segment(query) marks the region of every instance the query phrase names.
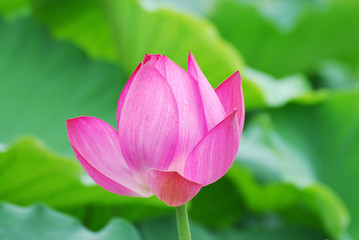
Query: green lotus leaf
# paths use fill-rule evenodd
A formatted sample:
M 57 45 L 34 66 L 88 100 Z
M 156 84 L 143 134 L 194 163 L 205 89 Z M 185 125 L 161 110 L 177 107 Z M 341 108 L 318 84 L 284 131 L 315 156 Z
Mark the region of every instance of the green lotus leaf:
M 34 205 L 27 207 L 20 207 L 6 203 L 2 203 L 0 206 L 0 238 L 8 240 L 20 240 L 24 239 L 31 240 L 49 240 L 47 239 L 60 240 L 64 239 L 73 240 L 83 239 L 94 240 L 102 240 L 123 239 L 140 240 L 141 238 L 139 233 L 133 225 L 122 219 L 117 219 L 113 220 L 104 228 L 101 231 L 95 232 L 90 231 L 83 226 L 79 221 L 69 216 L 51 209 L 42 205 Z

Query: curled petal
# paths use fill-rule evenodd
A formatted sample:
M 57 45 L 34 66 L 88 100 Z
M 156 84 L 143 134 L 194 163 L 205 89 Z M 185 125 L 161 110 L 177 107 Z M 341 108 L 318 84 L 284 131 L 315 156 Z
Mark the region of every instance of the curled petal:
M 145 64 L 141 68 L 134 79 L 130 89 L 127 94 L 125 102 L 122 110 L 119 127 L 119 136 L 122 153 L 136 180 L 145 186 L 145 171 L 149 168 L 155 168 L 163 170 L 167 170 L 171 162 L 176 148 L 178 137 L 178 114 L 177 105 L 174 97 L 168 84 L 161 74 L 156 69 L 153 65 Z
M 67 127 L 69 139 L 72 146 L 78 159 L 90 176 L 103 187 L 108 190 L 123 195 L 134 194 L 126 190 L 127 189 L 144 196 L 148 196 L 148 188 L 147 190 L 136 182 L 122 155 L 118 138 L 118 134 L 117 131 L 105 122 L 99 119 L 91 117 L 80 117 L 67 120 Z
M 242 132 L 244 123 L 245 115 L 245 108 L 242 88 L 241 77 L 239 72 L 237 71 L 226 80 L 220 85 L 215 90 L 219 98 L 220 99 L 225 110 L 227 115 L 234 111 L 234 109 L 237 109 L 237 117 L 238 119 L 240 132 Z
M 90 177 L 100 186 L 106 190 L 116 194 L 125 196 L 142 197 L 149 197 L 153 195 L 150 191 L 150 190 L 143 187 L 143 191 L 141 191 L 141 193 L 136 192 L 130 189 L 123 186 L 117 182 L 114 181 L 107 177 L 103 174 L 90 165 L 79 153 L 74 147 L 73 149 L 75 154 L 80 163 Z M 136 184 L 135 181 L 134 184 Z
M 208 130 L 210 130 L 227 116 L 219 98 L 210 84 L 202 72 L 195 59 L 190 51 L 188 61 L 188 72 L 197 82 L 202 101 L 205 116 Z
M 203 185 L 204 186 L 213 183 L 223 176 L 229 169 L 234 162 L 238 149 L 240 136 L 238 123 L 236 115 L 236 111 L 234 111 L 221 122 L 212 129 L 198 144 L 189 155 L 186 161 L 184 172 L 184 177 L 192 181 Z
M 174 171 L 162 171 L 155 169 L 149 169 L 146 174 L 147 178 L 147 183 L 150 189 L 157 197 L 168 205 L 176 207 L 184 204 L 190 200 L 198 193 L 202 186 L 201 185 L 188 180 L 183 177 L 178 173 Z

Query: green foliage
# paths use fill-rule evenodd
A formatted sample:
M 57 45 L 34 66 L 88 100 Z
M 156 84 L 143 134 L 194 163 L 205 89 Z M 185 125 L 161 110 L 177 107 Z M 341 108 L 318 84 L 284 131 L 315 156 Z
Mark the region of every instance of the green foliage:
M 113 219 L 105 228 L 98 232 L 91 232 L 82 226 L 79 221 L 68 216 L 50 209 L 41 205 L 34 205 L 29 207 L 23 208 L 8 204 L 0 204 L 0 238 L 8 240 L 20 240 L 24 239 L 29 240 L 46 240 L 51 239 L 56 240 L 60 240 L 64 239 L 73 240 L 85 239 L 90 240 L 100 240 L 123 239 L 140 240 L 141 238 L 139 232 L 128 222 L 122 219 Z
M 115 125 L 116 107 L 119 95 L 127 79 L 121 69 L 103 61 L 91 61 L 79 50 L 67 43 L 53 41 L 38 24 L 30 20 L 17 20 L 11 23 L 6 23 L 0 19 L 0 35 L 7 38 L 0 38 L 0 74 L 1 78 L 0 87 L 0 110 L 5 114 L 0 117 L 0 141 L 7 142 L 22 134 L 34 134 L 40 137 L 52 148 L 62 153 L 73 153 L 67 141 L 66 126 L 66 119 L 84 115 L 95 116 Z M 103 94 L 95 94 L 98 90 Z
M 356 204 L 359 200 L 359 196 L 352 188 L 352 183 L 356 181 L 357 176 L 359 153 L 357 146 L 359 139 L 359 111 L 353 111 L 353 103 L 359 102 L 359 91 L 355 89 L 349 92 L 345 91 L 337 92 L 325 101 L 309 107 L 290 105 L 284 108 L 269 111 L 266 115 L 259 116 L 248 127 L 239 152 L 239 159 L 256 171 L 258 176 L 267 180 L 279 180 L 292 183 L 304 187 L 310 186 L 315 183 L 325 184 L 331 188 L 342 200 L 347 207 L 351 215 L 351 223 L 349 227 L 349 233 L 354 237 L 358 237 L 358 230 L 359 214 Z M 312 208 L 317 210 L 321 214 L 327 229 L 332 231 L 333 235 L 338 238 L 345 234 L 345 227 L 348 221 L 345 211 L 339 209 L 339 205 L 332 200 L 326 199 L 326 192 L 320 191 L 313 201 L 313 195 L 306 197 L 312 201 Z M 311 189 L 312 193 L 319 189 Z M 336 208 L 338 213 L 332 212 Z
M 190 222 L 193 240 L 240 240 L 244 239 L 259 240 L 270 239 L 268 240 L 283 239 L 291 239 L 295 240 L 306 239 L 310 240 L 319 239 L 324 239 L 323 235 L 317 233 L 309 230 L 300 228 L 287 226 L 265 227 L 261 226 L 260 231 L 258 226 L 253 226 L 236 231 L 231 229 L 215 231 L 210 231 L 195 223 Z M 168 239 L 176 239 L 177 232 L 175 218 L 161 218 L 148 221 L 145 221 L 138 224 L 138 228 L 143 234 L 145 240 Z
M 0 13 L 4 15 L 7 19 L 17 18 L 20 16 L 26 15 L 29 13 L 30 9 L 28 5 L 29 0 L 1 0 L 0 3 Z
M 143 219 L 149 216 L 163 215 L 169 211 L 168 207 L 160 201 L 154 197 L 149 199 L 119 196 L 106 191 L 98 186 L 94 182 L 89 181 L 89 177 L 84 173 L 80 165 L 71 159 L 62 157 L 49 151 L 39 142 L 31 138 L 25 138 L 8 147 L 5 152 L 0 152 L 0 182 L 1 180 L 0 191 L 1 201 L 5 201 L 20 205 L 28 205 L 34 202 L 39 202 L 72 214 L 84 221 L 87 226 L 93 229 L 97 229 L 103 226 L 112 216 L 121 216 L 133 220 Z
M 225 43 L 218 35 L 215 28 L 206 21 L 188 15 L 166 10 L 151 12 L 143 9 L 136 1 L 128 0 L 116 1 L 112 0 L 98 1 L 94 0 L 86 1 L 85 5 L 83 1 L 68 1 L 58 0 L 54 1 L 40 0 L 33 0 L 34 14 L 51 29 L 56 37 L 73 41 L 93 57 L 115 61 L 119 58 L 120 63 L 130 74 L 146 53 L 164 53 L 185 68 L 187 64 L 187 53 L 192 50 L 214 86 L 218 85 L 231 74 L 243 65 L 242 60 L 235 50 Z
M 242 197 L 238 193 L 235 188 L 234 184 L 226 177 L 225 177 L 207 187 L 201 189 L 200 193 L 190 202 L 190 217 L 195 221 L 202 223 L 208 227 L 217 228 L 227 228 L 235 225 L 238 221 L 244 217 L 243 215 L 246 210 L 245 206 L 244 206 Z
M 304 239 L 309 240 L 326 239 L 321 235 L 304 229 L 285 226 L 280 228 L 274 229 L 266 229 L 262 227 L 257 228 L 248 230 L 240 231 L 223 231 L 218 234 L 218 240 L 245 240 L 249 239 L 254 240 L 274 240 L 281 239 L 302 240 Z
M 235 49 L 221 38 L 211 24 L 202 19 L 164 9 L 151 12 L 144 9 L 134 0 L 126 0 L 118 1 L 108 0 L 98 1 L 94 0 L 86 1 L 85 5 L 80 1 L 63 1 L 33 0 L 34 15 L 50 29 L 57 38 L 70 40 L 83 49 L 92 57 L 117 62 L 130 74 L 146 53 L 164 53 L 182 67 L 186 69 L 188 52 L 192 50 L 212 86 L 216 87 L 234 72 L 238 70 L 243 71 L 244 67 L 243 61 Z M 287 102 L 273 103 L 267 96 L 273 93 L 266 87 L 271 84 L 270 80 L 262 77 L 257 81 L 254 76 L 244 74 L 244 87 L 247 109 L 260 108 L 269 105 L 276 106 Z M 296 97 L 309 90 L 305 79 L 298 78 L 296 86 L 291 91 L 297 90 Z M 286 83 L 282 85 L 293 87 Z
M 247 212 L 247 216 L 241 220 L 244 222 L 251 222 L 247 219 L 252 219 L 251 214 L 258 217 L 254 222 L 257 224 L 268 224 L 268 230 L 275 231 L 278 227 L 289 228 L 294 226 L 298 227 L 300 226 L 310 232 L 324 232 L 333 239 L 340 239 L 345 235 L 348 224 L 348 213 L 342 202 L 336 194 L 322 184 L 314 183 L 304 187 L 298 184 L 290 182 L 284 179 L 276 179 L 272 177 L 263 177 L 265 174 L 270 175 L 273 173 L 259 170 L 257 174 L 253 174 L 250 170 L 257 170 L 262 166 L 251 166 L 251 168 L 244 166 L 237 162 L 228 173 L 228 177 L 233 183 L 243 202 L 244 208 Z M 273 217 L 279 226 L 273 227 L 270 223 Z M 288 223 L 289 225 L 284 227 L 282 223 Z M 247 225 L 244 230 L 249 230 Z M 247 156 L 247 160 L 252 158 Z M 258 148 L 254 148 L 253 150 L 258 150 Z M 248 165 L 246 161 L 244 165 Z
M 166 218 L 152 219 L 148 221 L 144 221 L 138 224 L 138 229 L 142 232 L 144 240 L 170 239 L 178 239 L 177 232 L 177 228 L 176 219 L 173 217 L 170 218 L 168 217 Z M 211 232 L 207 231 L 201 227 L 194 224 L 190 222 L 190 226 L 193 240 L 216 240 L 216 237 Z
M 197 6 L 209 19 L 162 8 L 150 11 L 134 0 L 75 0 L 0 0 L 0 141 L 6 145 L 0 145 L 0 200 L 24 206 L 37 202 L 72 215 L 68 217 L 42 206 L 22 208 L 7 204 L 0 205 L 0 239 L 48 239 L 54 236 L 69 239 L 175 239 L 177 231 L 173 215 L 174 211 L 154 197 L 147 199 L 123 197 L 109 193 L 94 184 L 74 159 L 66 134 L 65 119 L 84 115 L 95 116 L 115 125 L 115 112 L 118 97 L 128 77 L 145 53 L 164 53 L 185 68 L 188 51 L 192 51 L 212 85 L 216 86 L 237 69 L 242 73 L 247 116 L 237 162 L 223 179 L 202 189 L 189 205 L 193 239 L 338 239 L 345 240 L 359 238 L 359 212 L 357 206 L 359 196 L 355 188 L 359 166 L 359 112 L 356 106 L 359 101 L 358 81 L 359 77 L 359 33 L 358 2 L 353 0 L 312 1 L 214 0 L 215 6 L 211 12 L 205 7 Z M 141 237 L 133 226 L 122 220 L 110 220 L 118 216 L 137 223 Z M 91 230 L 102 230 L 94 234 L 80 225 L 79 220 Z M 27 134 L 36 135 L 10 143 L 15 139 Z M 187 7 L 196 4 L 187 0 Z M 57 152 L 52 152 L 45 145 Z
M 209 14 L 211 19 L 216 25 L 223 36 L 237 47 L 242 54 L 248 65 L 252 67 L 278 77 L 283 77 L 290 74 L 301 72 L 309 72 L 314 70 L 323 59 L 339 59 L 356 66 L 359 62 L 359 30 L 359 16 L 357 12 L 359 5 L 358 1 L 332 1 L 321 7 L 308 7 L 303 10 L 289 30 L 285 31 L 281 30 L 277 25 L 266 16 L 262 14 L 263 10 L 257 8 L 254 4 L 244 3 L 244 1 L 218 0 L 213 12 Z M 280 18 L 286 17 L 281 14 L 288 14 L 288 9 L 274 14 Z M 278 9 L 275 6 L 268 4 L 268 10 Z M 290 7 L 291 3 L 286 2 L 285 4 Z M 278 0 L 270 2 L 283 2 Z
M 263 106 L 267 106 L 276 107 L 284 105 L 293 100 L 303 102 L 307 104 L 311 104 L 326 98 L 317 93 L 312 91 L 311 85 L 308 79 L 303 75 L 299 74 L 288 76 L 284 78 L 280 79 L 276 79 L 269 75 L 250 68 L 246 68 L 242 72 L 245 79 L 250 79 L 250 81 L 260 88 L 263 95 L 264 102 L 260 103 L 258 99 L 252 99 L 248 96 L 245 100 L 249 101 L 249 109 L 254 108 L 263 108 Z M 246 104 L 246 108 L 248 109 L 248 104 Z

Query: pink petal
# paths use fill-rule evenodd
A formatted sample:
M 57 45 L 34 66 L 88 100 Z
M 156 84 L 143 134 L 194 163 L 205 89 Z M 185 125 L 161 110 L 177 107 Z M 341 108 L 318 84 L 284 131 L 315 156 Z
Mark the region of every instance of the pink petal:
M 165 70 L 166 61 L 167 57 L 164 55 L 160 57 L 159 57 L 157 61 L 154 64 L 155 68 L 164 76 L 165 79 L 166 77 L 166 68 Z
M 234 162 L 238 149 L 240 136 L 238 123 L 236 115 L 236 111 L 234 111 L 208 133 L 197 145 L 187 158 L 184 171 L 184 177 L 194 182 L 204 185 L 210 184 L 216 181 L 226 173 Z
M 179 118 L 179 138 L 175 156 L 173 161 L 169 169 L 182 173 L 184 168 L 185 160 L 192 149 L 205 134 L 207 130 L 202 104 L 197 84 L 188 73 L 164 55 L 156 64 L 156 67 L 162 71 L 166 78 L 168 83 L 171 88 L 177 103 Z
M 208 130 L 210 130 L 225 118 L 227 114 L 226 114 L 221 102 L 219 98 L 206 78 L 202 72 L 195 59 L 190 51 L 188 61 L 188 73 L 197 81 L 199 90 L 201 97 L 205 115 L 206 119 L 207 125 Z
M 116 194 L 125 196 L 142 197 L 148 197 L 153 195 L 149 190 L 144 188 L 141 194 L 133 191 L 131 189 L 127 188 L 116 182 L 107 177 L 90 165 L 81 155 L 77 150 L 73 147 L 74 152 L 80 163 L 85 170 L 92 179 L 100 186 L 106 190 Z
M 178 137 L 178 114 L 177 105 L 174 97 L 168 84 L 161 74 L 150 64 L 144 64 L 141 68 L 133 80 L 131 87 L 127 94 L 125 102 L 123 106 L 119 126 L 119 136 L 122 153 L 136 180 L 145 185 L 145 171 L 149 168 L 155 168 L 163 170 L 167 170 L 172 160 L 176 148 Z
M 174 171 L 162 171 L 155 169 L 149 169 L 146 174 L 147 178 L 147 183 L 151 190 L 157 197 L 168 205 L 176 207 L 184 204 L 189 201 L 198 193 L 202 186 L 201 185 L 188 180 L 183 177 L 178 173 Z
M 162 56 L 159 54 L 145 54 L 145 56 L 142 62 L 142 66 L 143 65 L 147 63 L 153 64 Z
M 137 66 L 135 70 L 130 77 L 122 91 L 118 102 L 117 109 L 117 124 L 119 124 L 119 121 L 123 106 L 124 103 L 126 98 L 127 93 L 131 85 L 134 78 L 141 67 L 145 64 L 155 64 L 157 60 L 162 56 L 158 54 L 152 55 L 150 55 L 146 54 L 142 62 Z
M 226 80 L 220 85 L 215 90 L 218 96 L 221 101 L 224 108 L 226 112 L 226 114 L 229 114 L 235 110 L 233 109 L 237 109 L 237 116 L 239 124 L 240 133 L 242 132 L 244 123 L 245 113 L 245 108 L 242 88 L 241 77 L 239 72 L 237 71 Z
M 122 91 L 118 101 L 117 108 L 117 126 L 119 125 L 120 119 L 121 114 L 123 106 L 124 103 L 128 92 L 132 83 L 134 78 L 142 65 L 141 62 L 136 68 L 132 75 L 130 77 Z
M 119 185 L 125 188 L 144 196 L 148 196 L 148 191 L 142 186 L 138 184 L 135 180 L 122 155 L 118 138 L 118 134 L 117 131 L 105 122 L 99 119 L 91 117 L 81 117 L 67 120 L 67 127 L 69 140 L 79 160 L 89 175 L 103 187 L 111 191 Z M 121 189 L 119 186 L 119 194 L 123 195 L 134 194 L 124 190 L 121 194 Z

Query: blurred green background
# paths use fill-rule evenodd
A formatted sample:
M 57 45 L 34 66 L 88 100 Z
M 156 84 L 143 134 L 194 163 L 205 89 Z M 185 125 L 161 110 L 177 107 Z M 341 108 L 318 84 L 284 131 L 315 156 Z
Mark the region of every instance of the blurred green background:
M 165 54 L 186 69 L 187 53 L 192 51 L 212 86 L 216 87 L 236 70 L 242 73 L 246 108 L 246 120 L 237 160 L 225 177 L 202 190 L 189 204 L 189 213 L 194 240 L 275 239 L 327 239 L 354 240 L 359 238 L 359 6 L 358 0 L 170 0 L 0 0 L 0 239 L 135 239 L 178 239 L 174 211 L 154 197 L 149 199 L 123 197 L 109 193 L 92 183 L 76 162 L 66 135 L 65 119 L 82 115 L 95 116 L 115 125 L 115 113 L 118 96 L 132 71 L 145 54 Z

